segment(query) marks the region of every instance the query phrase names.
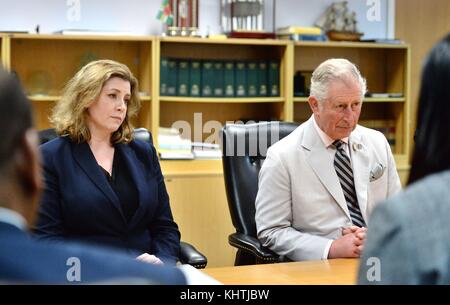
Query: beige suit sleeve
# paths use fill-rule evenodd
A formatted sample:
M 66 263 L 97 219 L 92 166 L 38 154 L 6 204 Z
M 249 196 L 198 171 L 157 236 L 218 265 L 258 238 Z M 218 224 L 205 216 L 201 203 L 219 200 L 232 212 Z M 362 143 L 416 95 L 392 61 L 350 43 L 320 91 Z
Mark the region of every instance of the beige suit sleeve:
M 388 192 L 387 196 L 388 198 L 402 190 L 401 189 L 401 184 L 399 176 L 397 170 L 395 162 L 391 149 L 387 140 L 384 136 L 384 140 L 387 152 L 388 164 L 387 168 L 388 172 Z
M 277 151 L 274 151 L 270 148 L 259 175 L 259 189 L 256 200 L 256 210 L 255 219 L 258 233 L 258 237 L 263 245 L 280 255 L 285 256 L 292 260 L 321 260 L 330 240 L 329 239 L 301 232 L 292 227 L 292 196 L 290 175 L 290 171 L 298 170 L 285 167 Z

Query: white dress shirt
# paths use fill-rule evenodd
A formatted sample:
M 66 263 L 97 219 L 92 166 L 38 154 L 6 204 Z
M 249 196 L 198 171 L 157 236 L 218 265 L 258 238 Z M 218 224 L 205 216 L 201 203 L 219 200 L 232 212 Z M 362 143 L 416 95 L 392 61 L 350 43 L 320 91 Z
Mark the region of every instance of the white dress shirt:
M 16 212 L 10 209 L 0 207 L 0 222 L 8 223 L 9 224 L 13 225 L 22 230 L 25 231 L 27 230 L 27 225 L 26 221 L 23 216 Z

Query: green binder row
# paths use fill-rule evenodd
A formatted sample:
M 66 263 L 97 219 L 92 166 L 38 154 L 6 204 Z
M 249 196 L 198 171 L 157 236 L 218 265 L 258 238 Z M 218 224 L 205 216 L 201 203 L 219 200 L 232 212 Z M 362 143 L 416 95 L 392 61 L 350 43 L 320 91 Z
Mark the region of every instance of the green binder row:
M 206 60 L 186 59 L 162 57 L 160 64 L 160 95 L 165 96 L 224 97 L 249 97 L 280 96 L 280 91 L 279 87 L 280 63 L 276 60 Z

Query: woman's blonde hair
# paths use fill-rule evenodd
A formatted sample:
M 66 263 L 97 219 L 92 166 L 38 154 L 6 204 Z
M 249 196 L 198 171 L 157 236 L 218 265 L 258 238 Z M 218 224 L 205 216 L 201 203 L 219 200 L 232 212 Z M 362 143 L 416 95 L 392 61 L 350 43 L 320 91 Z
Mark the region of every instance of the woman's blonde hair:
M 98 60 L 89 63 L 78 71 L 75 75 L 66 85 L 63 91 L 62 97 L 53 109 L 50 119 L 51 123 L 59 135 L 68 135 L 74 142 L 79 143 L 90 140 L 91 136 L 90 132 L 86 124 L 85 118 L 88 107 L 98 98 L 105 83 L 113 77 L 118 77 L 130 82 L 131 88 L 131 96 L 129 101 L 125 118 L 120 127 L 111 136 L 111 143 L 113 144 L 130 142 L 133 138 L 133 128 L 130 119 L 136 116 L 140 107 L 140 101 L 138 93 L 138 82 L 126 65 L 110 60 Z

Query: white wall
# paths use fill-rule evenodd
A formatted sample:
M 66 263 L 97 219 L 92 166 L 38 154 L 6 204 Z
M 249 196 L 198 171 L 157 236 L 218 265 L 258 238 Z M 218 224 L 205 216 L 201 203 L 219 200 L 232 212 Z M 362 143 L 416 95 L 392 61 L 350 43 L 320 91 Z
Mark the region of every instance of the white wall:
M 79 0 L 81 4 L 81 13 L 79 21 L 69 21 L 67 17 L 68 5 L 72 0 L 0 0 L 0 30 L 33 30 L 39 23 L 41 33 L 49 33 L 66 28 L 127 31 L 136 34 L 160 34 L 162 29 L 161 23 L 155 18 L 162 0 Z M 348 0 L 350 8 L 357 12 L 359 30 L 366 33 L 364 38 L 383 38 L 387 37 L 389 14 L 389 8 L 388 1 L 394 0 Z M 276 27 L 290 25 L 311 26 L 317 18 L 333 0 L 278 0 L 276 4 Z M 201 33 L 220 33 L 220 0 L 199 0 L 199 24 Z M 367 3 L 376 2 L 380 3 L 380 20 L 370 22 L 365 15 L 370 7 Z

